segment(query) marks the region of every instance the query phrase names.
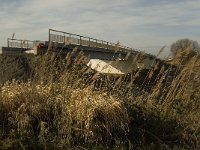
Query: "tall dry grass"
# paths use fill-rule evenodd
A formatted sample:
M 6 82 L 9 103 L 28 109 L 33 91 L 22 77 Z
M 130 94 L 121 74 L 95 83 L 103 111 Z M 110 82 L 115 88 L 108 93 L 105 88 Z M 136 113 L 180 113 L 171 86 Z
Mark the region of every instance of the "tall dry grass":
M 188 57 L 183 63 L 177 63 L 177 59 L 172 63 L 176 70 L 172 80 L 167 85 L 166 83 L 170 70 L 170 64 L 160 63 L 155 63 L 151 70 L 137 70 L 122 76 L 100 74 L 91 69 L 86 66 L 88 59 L 84 57 L 83 53 L 75 49 L 73 52 L 66 55 L 61 51 L 59 53 L 49 50 L 45 55 L 39 56 L 29 63 L 30 72 L 28 72 L 29 76 L 29 80 L 25 82 L 14 80 L 4 83 L 1 88 L 0 101 L 1 108 L 0 115 L 1 120 L 0 127 L 0 148 L 3 149 L 64 149 L 75 148 L 82 149 L 86 148 L 90 149 L 94 148 L 105 149 L 169 149 L 199 149 L 200 131 L 200 122 L 198 118 L 200 117 L 199 108 L 200 86 L 199 82 L 200 74 L 199 70 L 200 66 L 199 56 Z
M 108 95 L 106 93 L 94 92 L 89 88 L 79 89 L 80 88 L 74 89 L 62 83 L 57 82 L 56 84 L 52 83 L 44 84 L 36 84 L 32 85 L 31 82 L 25 83 L 19 83 L 13 80 L 13 82 L 3 84 L 1 96 L 2 120 L 1 125 L 4 126 L 4 134 L 12 135 L 8 137 L 16 139 L 17 144 L 11 142 L 10 145 L 6 145 L 2 148 L 9 148 L 9 146 L 15 146 L 29 148 L 29 143 L 24 143 L 24 141 L 32 141 L 32 138 L 37 138 L 34 142 L 44 148 L 49 149 L 52 145 L 55 149 L 66 148 L 69 146 L 74 146 L 94 144 L 95 145 L 101 143 L 109 146 L 117 141 L 116 140 L 122 141 L 127 138 L 128 130 L 128 118 L 127 111 L 124 106 L 123 102 L 118 99 Z M 10 90 L 11 86 L 13 90 Z

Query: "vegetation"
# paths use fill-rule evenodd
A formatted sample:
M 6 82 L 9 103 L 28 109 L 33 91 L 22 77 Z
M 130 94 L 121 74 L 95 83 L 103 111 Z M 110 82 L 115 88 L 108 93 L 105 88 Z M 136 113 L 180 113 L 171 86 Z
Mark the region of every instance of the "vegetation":
M 185 52 L 186 54 L 186 52 L 195 54 L 199 54 L 200 50 L 199 44 L 195 41 L 188 39 L 181 39 L 177 41 L 171 45 L 171 51 L 174 56 L 176 56 L 178 53 L 181 54 Z
M 196 54 L 184 61 L 184 65 L 181 60 L 177 66 L 175 59 L 172 63 L 176 64 L 176 70 L 173 75 L 173 79 L 169 80 L 169 74 L 173 65 L 165 65 L 158 63 L 143 77 L 140 69 L 129 74 L 120 76 L 108 75 L 102 75 L 86 66 L 88 59 L 83 56 L 81 51 L 77 57 L 75 57 L 76 50 L 66 56 L 60 51 L 59 53 L 49 50 L 46 54 L 32 58 L 28 56 L 1 56 L 1 67 L 1 77 L 0 104 L 0 149 L 200 149 L 200 105 L 199 101 L 200 97 L 200 56 Z M 11 66 L 5 69 L 4 61 Z M 15 70 L 11 64 L 16 64 Z M 137 59 L 132 60 L 137 62 Z

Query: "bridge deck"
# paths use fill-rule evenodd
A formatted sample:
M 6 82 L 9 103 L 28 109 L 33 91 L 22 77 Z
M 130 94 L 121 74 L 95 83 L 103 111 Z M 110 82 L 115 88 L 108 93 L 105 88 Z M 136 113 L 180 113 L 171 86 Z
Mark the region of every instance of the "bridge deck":
M 34 49 L 39 53 L 43 51 L 46 51 L 50 43 L 56 43 L 58 49 L 68 50 L 72 50 L 77 46 L 78 50 L 82 50 L 93 58 L 101 59 L 105 58 L 106 59 L 110 59 L 118 57 L 120 54 L 122 58 L 125 58 L 127 54 L 135 55 L 141 52 L 125 46 L 123 46 L 118 43 L 117 44 L 108 42 L 106 41 L 93 38 L 75 34 L 70 33 L 51 29 L 49 29 L 49 40 L 48 42 L 42 41 L 35 41 L 25 40 L 11 39 L 9 38 L 7 39 L 8 47 L 4 47 L 2 51 L 4 52 L 19 53 L 29 50 L 29 51 Z M 156 58 L 154 55 L 145 53 L 144 52 L 143 56 L 151 58 Z M 42 49 L 37 49 L 38 42 L 39 43 L 44 43 L 44 48 Z

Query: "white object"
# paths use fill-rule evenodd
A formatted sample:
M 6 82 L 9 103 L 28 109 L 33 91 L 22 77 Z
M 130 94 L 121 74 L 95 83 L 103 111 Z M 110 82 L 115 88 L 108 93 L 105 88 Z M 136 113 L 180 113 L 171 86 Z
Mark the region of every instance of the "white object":
M 97 71 L 101 73 L 117 74 L 125 74 L 119 70 L 111 65 L 111 63 L 103 61 L 104 60 L 96 59 L 92 59 L 88 62 L 87 66 L 88 66 Z M 110 62 L 112 62 L 111 60 Z

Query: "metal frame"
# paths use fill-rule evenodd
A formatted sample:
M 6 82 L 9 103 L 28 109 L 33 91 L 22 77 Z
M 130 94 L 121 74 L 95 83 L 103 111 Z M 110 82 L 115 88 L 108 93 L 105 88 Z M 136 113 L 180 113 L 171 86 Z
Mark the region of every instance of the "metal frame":
M 26 40 L 14 39 L 8 38 L 7 41 L 7 45 L 9 49 L 9 47 L 14 48 L 19 48 L 30 49 L 34 47 L 34 41 Z
M 109 50 L 113 50 L 118 49 L 119 51 L 126 52 L 136 53 L 140 53 L 140 51 L 138 51 L 129 47 L 124 46 L 116 44 L 117 43 L 111 43 L 106 41 L 93 38 L 76 34 L 74 34 L 62 31 L 51 29 L 49 29 L 49 43 L 52 42 L 57 42 L 66 45 L 76 45 L 92 47 L 96 48 L 100 48 Z M 15 39 L 8 38 L 7 41 L 8 48 L 9 47 L 15 48 L 32 49 L 34 46 L 36 41 L 27 40 Z M 144 54 L 154 57 L 157 57 L 153 55 L 148 53 L 147 53 Z
M 60 31 L 52 29 L 49 29 L 49 42 L 56 42 L 66 44 L 64 45 L 69 44 L 69 45 L 71 44 L 75 45 L 86 46 L 100 48 L 112 50 L 115 50 L 116 46 L 120 49 L 118 50 L 127 51 L 133 51 L 133 49 L 125 46 L 118 45 L 114 43 L 111 43 L 106 41 L 93 38 L 76 34 L 68 33 L 69 32 Z

